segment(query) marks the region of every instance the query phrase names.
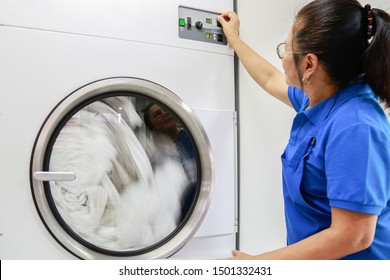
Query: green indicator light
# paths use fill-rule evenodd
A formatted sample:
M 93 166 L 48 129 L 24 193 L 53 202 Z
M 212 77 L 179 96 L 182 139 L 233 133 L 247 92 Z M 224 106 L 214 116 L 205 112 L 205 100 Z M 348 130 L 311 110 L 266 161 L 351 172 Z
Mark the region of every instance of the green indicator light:
M 185 25 L 185 19 L 183 18 L 179 18 L 179 26 L 184 27 Z

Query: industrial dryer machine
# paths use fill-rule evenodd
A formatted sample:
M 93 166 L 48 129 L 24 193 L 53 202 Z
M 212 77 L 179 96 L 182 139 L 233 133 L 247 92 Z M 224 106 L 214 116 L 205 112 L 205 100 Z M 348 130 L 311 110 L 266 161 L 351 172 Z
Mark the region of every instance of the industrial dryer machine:
M 234 58 L 216 18 L 219 12 L 233 9 L 233 1 L 145 0 L 134 1 L 121 0 L 75 1 L 25 0 L 0 0 L 0 65 L 2 101 L 0 105 L 1 150 L 0 221 L 0 259 L 144 259 L 163 258 L 192 259 L 215 259 L 228 256 L 236 243 L 237 226 L 236 121 L 234 86 Z M 170 127 L 174 134 L 166 134 L 156 126 L 155 119 Z

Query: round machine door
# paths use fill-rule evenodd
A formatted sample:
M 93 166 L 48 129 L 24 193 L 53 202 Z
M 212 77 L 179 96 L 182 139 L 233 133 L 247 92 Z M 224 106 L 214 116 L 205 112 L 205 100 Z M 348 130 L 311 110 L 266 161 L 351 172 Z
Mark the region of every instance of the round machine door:
M 194 112 L 177 96 L 162 86 L 145 80 L 133 78 L 112 78 L 94 82 L 77 90 L 64 99 L 51 113 L 43 125 L 37 137 L 32 154 L 30 172 L 32 192 L 39 215 L 52 236 L 67 250 L 80 259 L 149 259 L 169 257 L 181 248 L 194 234 L 202 222 L 208 209 L 213 182 L 213 160 L 209 142 L 200 122 Z

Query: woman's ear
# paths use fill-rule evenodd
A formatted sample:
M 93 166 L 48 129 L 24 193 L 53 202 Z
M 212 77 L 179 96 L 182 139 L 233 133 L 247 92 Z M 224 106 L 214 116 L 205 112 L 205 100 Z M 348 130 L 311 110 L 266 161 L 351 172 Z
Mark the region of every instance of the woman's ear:
M 312 76 L 317 69 L 319 64 L 318 58 L 315 54 L 309 53 L 310 54 L 306 54 L 304 59 L 302 60 L 303 68 L 303 79 L 307 80 L 305 81 L 310 81 L 311 76 Z

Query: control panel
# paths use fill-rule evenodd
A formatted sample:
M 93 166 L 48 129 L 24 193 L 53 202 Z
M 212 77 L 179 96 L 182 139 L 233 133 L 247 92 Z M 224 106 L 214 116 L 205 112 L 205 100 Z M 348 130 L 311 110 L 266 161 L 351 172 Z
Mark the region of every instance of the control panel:
M 193 40 L 223 45 L 227 45 L 226 37 L 223 33 L 222 27 L 217 20 L 218 13 L 211 12 L 187 7 L 179 6 L 179 18 L 178 22 L 179 30 L 179 36 L 180 38 Z

